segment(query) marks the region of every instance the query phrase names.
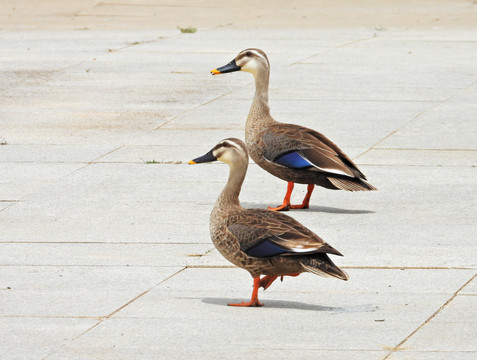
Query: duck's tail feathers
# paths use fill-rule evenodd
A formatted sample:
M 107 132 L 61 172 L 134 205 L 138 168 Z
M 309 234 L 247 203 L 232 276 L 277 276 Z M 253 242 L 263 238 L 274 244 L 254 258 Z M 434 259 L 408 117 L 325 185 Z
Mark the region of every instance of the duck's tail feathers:
M 378 189 L 363 180 L 356 178 L 333 177 L 327 177 L 328 180 L 336 187 L 343 190 L 352 191 L 373 191 Z
M 329 257 L 324 254 L 319 254 L 322 256 L 318 257 L 308 258 L 308 260 L 301 263 L 305 270 L 314 274 L 325 277 L 333 277 L 338 278 L 344 280 L 348 280 L 348 275 L 342 270 L 333 263 L 329 258 Z

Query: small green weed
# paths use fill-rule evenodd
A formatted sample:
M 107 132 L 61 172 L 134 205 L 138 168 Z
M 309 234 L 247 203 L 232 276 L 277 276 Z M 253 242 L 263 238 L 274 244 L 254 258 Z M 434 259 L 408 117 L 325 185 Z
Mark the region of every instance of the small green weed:
M 183 28 L 179 26 L 176 27 L 179 29 L 180 29 L 181 33 L 194 33 L 198 30 L 194 27 L 192 27 L 190 26 L 186 28 Z

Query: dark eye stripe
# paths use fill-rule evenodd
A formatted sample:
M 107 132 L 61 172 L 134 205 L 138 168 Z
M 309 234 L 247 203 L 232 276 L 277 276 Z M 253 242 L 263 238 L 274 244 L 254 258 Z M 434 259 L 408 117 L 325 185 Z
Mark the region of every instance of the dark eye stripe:
M 219 149 L 220 148 L 235 148 L 235 146 L 227 142 L 222 142 L 218 144 L 217 144 L 214 149 L 215 150 Z
M 243 50 L 241 54 L 236 57 L 236 61 L 238 61 L 245 57 L 257 57 L 263 60 L 268 64 L 270 64 L 266 55 L 263 51 L 259 49 L 252 48 L 250 49 Z
M 235 139 L 231 138 L 224 141 L 223 141 L 215 146 L 212 151 L 218 151 L 222 150 L 220 156 L 223 155 L 223 151 L 227 148 L 231 148 L 244 152 L 248 155 L 247 149 L 241 144 L 240 140 L 234 141 Z

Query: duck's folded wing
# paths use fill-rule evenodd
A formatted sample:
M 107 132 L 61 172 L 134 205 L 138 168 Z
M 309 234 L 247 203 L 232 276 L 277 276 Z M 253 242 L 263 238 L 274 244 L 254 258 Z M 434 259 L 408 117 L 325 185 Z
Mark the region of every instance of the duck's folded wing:
M 311 129 L 292 124 L 278 124 L 267 129 L 261 138 L 264 144 L 265 151 L 264 156 L 270 161 L 289 168 L 300 169 L 306 168 L 312 170 L 339 175 L 366 179 L 349 157 L 344 153 L 331 141 L 323 135 Z
M 231 224 L 227 225 L 227 230 L 238 240 L 241 250 L 250 256 L 263 258 L 275 256 L 296 255 L 300 255 L 318 253 L 328 253 L 341 255 L 341 253 L 326 243 L 320 238 L 297 222 L 304 230 L 299 229 L 268 215 L 262 216 L 261 211 L 249 211 L 242 215 Z M 265 211 L 271 213 L 271 211 Z

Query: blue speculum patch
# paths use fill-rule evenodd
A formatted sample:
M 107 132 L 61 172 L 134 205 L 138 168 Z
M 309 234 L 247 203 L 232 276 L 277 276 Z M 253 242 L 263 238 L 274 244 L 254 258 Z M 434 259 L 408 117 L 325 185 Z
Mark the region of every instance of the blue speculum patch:
M 293 151 L 275 159 L 274 162 L 275 162 L 281 165 L 291 168 L 299 169 L 313 166 L 313 164 L 311 163 L 302 156 L 299 152 L 295 151 Z
M 259 244 L 251 249 L 245 251 L 249 256 L 258 257 L 268 257 L 280 255 L 284 253 L 288 253 L 291 251 L 288 251 L 277 245 L 271 241 L 267 240 L 265 240 Z

